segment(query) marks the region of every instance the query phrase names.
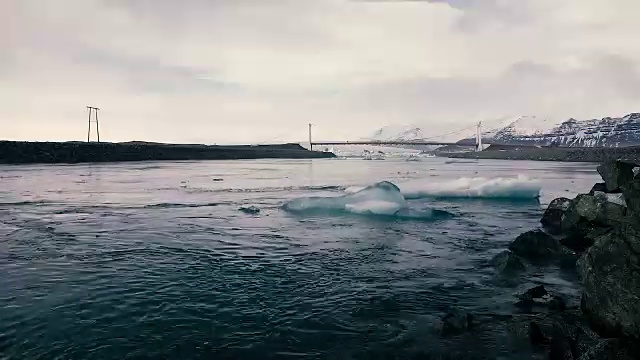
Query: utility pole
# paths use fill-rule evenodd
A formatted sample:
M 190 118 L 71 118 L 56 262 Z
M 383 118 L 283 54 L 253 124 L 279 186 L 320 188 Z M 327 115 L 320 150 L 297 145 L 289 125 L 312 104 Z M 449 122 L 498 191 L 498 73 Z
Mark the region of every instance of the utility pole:
M 88 125 L 87 142 L 90 142 L 91 126 L 92 121 L 91 119 L 91 115 L 94 110 L 95 112 L 95 121 L 96 127 L 97 141 L 99 144 L 100 140 L 99 125 L 98 114 L 99 108 L 90 106 L 86 106 L 89 111 Z
M 314 124 L 309 123 L 308 126 L 308 133 L 310 150 L 313 151 L 312 134 L 312 125 Z

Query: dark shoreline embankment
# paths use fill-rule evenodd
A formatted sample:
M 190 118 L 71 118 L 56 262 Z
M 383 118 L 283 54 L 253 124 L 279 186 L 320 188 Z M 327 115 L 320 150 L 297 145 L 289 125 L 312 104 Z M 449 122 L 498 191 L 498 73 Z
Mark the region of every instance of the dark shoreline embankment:
M 483 151 L 479 152 L 455 153 L 442 154 L 442 156 L 453 158 L 488 159 L 521 160 L 554 161 L 581 162 L 596 162 L 600 163 L 605 161 L 618 159 L 632 161 L 640 161 L 640 146 L 629 147 L 611 148 L 544 147 L 518 146 L 492 145 Z
M 119 143 L 52 142 L 26 142 L 0 141 L 0 164 L 64 163 L 109 162 L 143 161 L 214 160 L 252 159 L 273 158 L 293 159 L 326 158 L 336 157 L 331 153 L 315 152 L 307 150 L 298 144 L 264 145 L 202 145 L 147 143 L 141 142 Z
M 535 273 L 534 286 L 514 297 L 514 312 L 510 314 L 471 314 L 453 306 L 442 319 L 435 321 L 435 329 L 444 338 L 450 338 L 456 349 L 477 346 L 476 339 L 489 339 L 500 333 L 507 333 L 506 350 L 512 355 L 519 355 L 518 359 L 579 360 L 640 360 L 640 176 L 638 163 L 623 161 L 608 161 L 597 167 L 603 181 L 595 184 L 588 193 L 579 194 L 573 199 L 563 197 L 554 199 L 543 214 L 539 226 L 518 236 L 506 249 L 491 260 L 491 265 L 495 268 L 497 279 L 517 283 Z M 540 277 L 549 267 L 556 267 L 566 274 L 568 281 L 578 280 L 581 286 L 581 297 L 579 303 L 566 300 L 555 285 L 547 283 Z M 476 359 L 496 358 L 479 353 L 477 357 L 463 357 Z M 556 288 L 550 292 L 545 288 L 546 283 Z M 457 358 L 448 356 L 436 358 Z

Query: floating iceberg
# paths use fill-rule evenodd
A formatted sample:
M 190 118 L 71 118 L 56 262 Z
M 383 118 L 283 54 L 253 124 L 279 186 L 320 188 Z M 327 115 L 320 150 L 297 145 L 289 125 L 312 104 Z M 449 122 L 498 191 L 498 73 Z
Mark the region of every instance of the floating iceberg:
M 287 203 L 283 207 L 284 210 L 294 213 L 350 213 L 364 215 L 369 215 L 386 216 L 398 218 L 417 219 L 429 219 L 440 218 L 450 216 L 448 212 L 429 209 L 411 209 L 408 204 L 405 198 L 396 185 L 387 181 L 383 181 L 359 190 L 342 196 L 334 197 L 308 197 L 295 199 Z
M 402 193 L 406 199 L 415 199 L 432 197 L 435 198 L 471 198 L 494 199 L 529 200 L 538 199 L 540 195 L 541 187 L 540 183 L 536 180 L 529 179 L 523 176 L 519 176 L 514 178 L 485 178 L 481 177 L 467 178 L 461 178 L 456 180 L 445 182 L 412 182 L 400 185 Z

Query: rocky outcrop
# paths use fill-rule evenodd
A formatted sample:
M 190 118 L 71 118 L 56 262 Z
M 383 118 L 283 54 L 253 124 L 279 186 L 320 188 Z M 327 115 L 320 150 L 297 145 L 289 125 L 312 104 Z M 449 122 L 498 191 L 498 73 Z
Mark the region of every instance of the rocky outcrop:
M 607 192 L 606 184 L 603 182 L 599 183 L 597 183 L 593 185 L 593 186 L 589 192 L 589 195 L 594 195 L 596 191 L 597 192 Z
M 595 238 L 628 221 L 627 216 L 628 208 L 624 193 L 606 193 L 596 190 L 600 187 L 594 187 L 590 194 L 580 194 L 575 199 L 559 198 L 552 201 L 542 217 L 541 222 L 545 230 L 560 237 L 560 244 L 580 254 L 593 245 Z M 638 197 L 640 200 L 640 183 L 638 189 Z M 610 165 L 610 168 L 619 169 Z
M 578 266 L 584 288 L 582 299 L 582 310 L 597 330 L 604 335 L 616 337 L 620 336 L 640 339 L 640 230 L 632 225 L 626 225 L 596 239 L 595 243 L 578 262 Z
M 524 293 L 518 296 L 521 301 L 531 302 L 535 299 L 541 298 L 549 294 L 543 285 L 539 285 L 537 286 L 529 289 Z
M 526 232 L 520 235 L 510 244 L 509 249 L 515 254 L 521 257 L 532 260 L 540 260 L 552 258 L 561 254 L 566 253 L 559 241 L 555 238 L 541 230 L 537 229 Z
M 541 220 L 542 225 L 552 234 L 559 234 L 567 232 L 573 229 L 579 220 L 579 216 L 575 210 L 573 200 L 563 197 L 555 199 L 550 203 Z
M 588 248 L 592 246 L 596 238 L 600 236 L 605 234 L 612 230 L 609 228 L 603 227 L 585 226 L 576 231 L 572 233 L 565 234 L 565 236 L 560 239 L 560 243 L 567 248 L 572 250 L 580 254 L 585 252 Z
M 541 220 L 542 225 L 552 234 L 574 234 L 577 232 L 584 234 L 588 233 L 595 227 L 617 226 L 623 222 L 627 211 L 627 206 L 623 194 L 609 194 L 598 191 L 594 191 L 593 195 L 585 194 L 578 195 L 575 199 L 559 198 L 554 200 L 550 203 Z
M 445 316 L 435 322 L 434 326 L 437 333 L 444 337 L 461 333 L 472 328 L 473 324 L 473 315 L 469 313 L 465 313 L 457 309 L 450 309 Z
M 543 285 L 538 285 L 538 286 L 531 288 L 524 293 L 517 296 L 519 300 L 515 305 L 521 309 L 527 311 L 533 311 L 534 308 L 551 310 L 556 311 L 561 311 L 566 310 L 566 303 L 564 299 L 557 295 L 553 295 L 549 294 Z
M 560 312 L 550 313 L 544 316 L 536 316 L 529 322 L 527 326 L 529 341 L 536 347 L 546 352 L 546 359 L 577 359 L 586 354 L 599 343 L 599 337 L 593 332 L 581 318 L 580 314 L 572 311 L 566 312 Z
M 640 223 L 640 179 L 637 178 L 624 184 L 621 189 L 625 199 L 628 209 L 629 214 L 631 215 L 629 219 L 630 219 L 632 223 Z
M 576 211 L 590 226 L 589 231 L 579 237 L 590 239 L 593 243 L 578 261 L 578 269 L 584 288 L 581 304 L 583 312 L 594 328 L 606 336 L 636 339 L 640 340 L 640 220 L 640 180 L 637 176 L 639 167 L 635 164 L 623 161 L 607 162 L 597 168 L 605 183 L 608 193 L 594 191 L 594 195 L 580 195 L 575 199 Z
M 494 256 L 491 262 L 493 267 L 501 274 L 508 275 L 520 272 L 526 269 L 526 267 L 522 259 L 512 252 L 507 250 L 506 250 Z
M 576 212 L 580 218 L 578 221 L 577 226 L 581 225 L 580 220 L 584 220 L 585 224 L 582 225 L 608 226 L 616 226 L 621 224 L 624 220 L 627 208 L 624 198 L 619 194 L 607 194 L 596 191 L 594 195 L 582 194 L 577 196 L 574 201 Z
M 509 245 L 509 250 L 496 255 L 492 261 L 493 266 L 501 273 L 510 273 L 527 269 L 522 258 L 531 261 L 532 265 L 541 264 L 540 260 L 571 260 L 570 269 L 576 269 L 575 253 L 583 254 L 577 262 L 577 270 L 582 280 L 583 290 L 579 315 L 576 308 L 568 305 L 562 297 L 551 294 L 541 285 L 532 288 L 518 296 L 519 301 L 515 304 L 523 314 L 548 314 L 525 323 L 515 322 L 510 330 L 518 337 L 527 336 L 533 348 L 545 351 L 548 359 L 594 360 L 599 359 L 640 359 L 640 313 L 640 166 L 624 161 L 612 161 L 597 168 L 604 181 L 593 186 L 589 194 L 582 194 L 573 199 L 557 198 L 550 203 L 541 220 L 544 230 L 531 230 L 520 235 Z
M 597 170 L 605 183 L 607 193 L 608 192 L 619 192 L 623 186 L 633 179 L 634 173 L 633 169 L 638 166 L 630 162 L 622 161 L 611 161 L 609 162 L 605 162 L 598 167 Z

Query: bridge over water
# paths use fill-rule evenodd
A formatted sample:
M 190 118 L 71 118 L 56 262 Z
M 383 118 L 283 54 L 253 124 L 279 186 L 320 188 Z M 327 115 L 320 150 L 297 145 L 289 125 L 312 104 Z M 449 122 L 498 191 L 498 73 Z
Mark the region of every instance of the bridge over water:
M 437 138 L 462 132 L 469 129 L 469 127 L 453 132 L 424 139 L 408 140 L 365 140 L 343 141 L 313 141 L 312 132 L 312 124 L 309 124 L 309 141 L 310 149 L 313 150 L 313 146 L 321 145 L 328 146 L 353 145 L 389 145 L 396 146 L 400 145 L 415 146 L 426 146 L 430 145 L 441 146 L 451 145 L 468 146 L 474 146 L 477 152 L 478 151 L 482 150 L 482 142 L 481 129 L 482 123 L 475 125 L 476 129 L 476 133 L 475 142 L 472 144 L 467 144 L 458 142 L 433 140 Z
M 387 141 L 378 141 L 373 140 L 369 141 L 316 141 L 310 142 L 311 146 L 318 145 L 329 145 L 333 146 L 344 145 L 436 145 L 440 146 L 449 145 L 461 145 L 456 142 L 423 141 L 418 140 L 414 141 L 413 140 L 403 141 L 395 141 L 391 140 Z M 471 145 L 465 145 L 468 146 L 473 146 Z

